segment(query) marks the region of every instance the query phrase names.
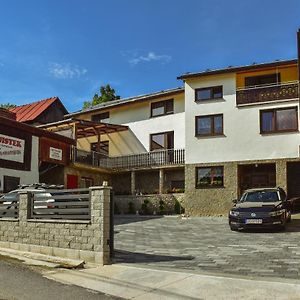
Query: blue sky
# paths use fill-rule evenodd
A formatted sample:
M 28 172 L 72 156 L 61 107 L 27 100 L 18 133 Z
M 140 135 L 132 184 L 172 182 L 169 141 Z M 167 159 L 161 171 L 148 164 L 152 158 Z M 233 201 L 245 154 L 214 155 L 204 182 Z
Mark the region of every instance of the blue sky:
M 222 67 L 283 59 L 296 58 L 296 32 L 300 24 L 300 0 L 253 0 L 249 1 L 243 0 L 113 0 L 46 0 L 32 1 L 2 0 L 0 4 L 0 103 L 10 103 L 21 104 L 58 95 L 70 112 L 81 108 L 83 101 L 90 99 L 102 84 L 110 83 L 122 98 L 179 86 L 183 83 L 175 78 L 182 73 Z

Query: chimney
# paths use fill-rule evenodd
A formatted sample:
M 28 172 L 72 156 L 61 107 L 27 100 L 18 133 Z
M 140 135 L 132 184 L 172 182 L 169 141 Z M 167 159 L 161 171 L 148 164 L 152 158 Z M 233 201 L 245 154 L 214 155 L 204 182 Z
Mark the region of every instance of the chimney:
M 16 114 L 6 109 L 2 108 L 0 108 L 0 117 L 8 118 L 9 119 L 16 120 Z

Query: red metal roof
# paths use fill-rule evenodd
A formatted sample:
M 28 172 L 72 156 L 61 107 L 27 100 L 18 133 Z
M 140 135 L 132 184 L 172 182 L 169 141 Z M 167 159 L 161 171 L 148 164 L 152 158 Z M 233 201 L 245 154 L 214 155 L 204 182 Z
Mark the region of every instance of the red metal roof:
M 56 101 L 60 101 L 58 97 L 52 97 L 28 104 L 23 105 L 10 109 L 10 111 L 15 113 L 16 115 L 16 120 L 20 122 L 25 122 L 34 120 L 51 105 Z

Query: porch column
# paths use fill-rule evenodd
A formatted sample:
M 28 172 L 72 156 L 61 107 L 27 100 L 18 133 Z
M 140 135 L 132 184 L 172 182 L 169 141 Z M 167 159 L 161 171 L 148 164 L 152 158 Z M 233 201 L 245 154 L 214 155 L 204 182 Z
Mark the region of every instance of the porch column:
M 163 194 L 164 192 L 164 169 L 160 169 L 159 172 L 159 194 Z
M 136 191 L 136 176 L 135 171 L 131 171 L 131 194 L 134 195 L 135 195 Z

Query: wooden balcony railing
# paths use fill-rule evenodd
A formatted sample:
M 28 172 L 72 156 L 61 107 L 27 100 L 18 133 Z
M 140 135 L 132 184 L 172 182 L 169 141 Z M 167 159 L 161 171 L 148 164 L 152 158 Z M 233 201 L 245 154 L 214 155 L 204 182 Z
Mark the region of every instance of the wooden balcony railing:
M 136 154 L 121 156 L 109 157 L 94 151 L 90 152 L 78 149 L 74 147 L 72 153 L 72 161 L 75 162 L 89 165 L 95 167 L 110 169 L 126 169 L 145 168 L 158 166 L 179 165 L 183 165 L 185 161 L 185 149 L 170 149 Z
M 270 102 L 278 100 L 293 99 L 299 97 L 298 82 L 288 82 L 290 83 L 285 83 L 273 85 L 267 85 L 257 86 L 246 88 L 236 90 L 236 101 L 237 105 L 249 104 L 256 103 L 266 102 Z

